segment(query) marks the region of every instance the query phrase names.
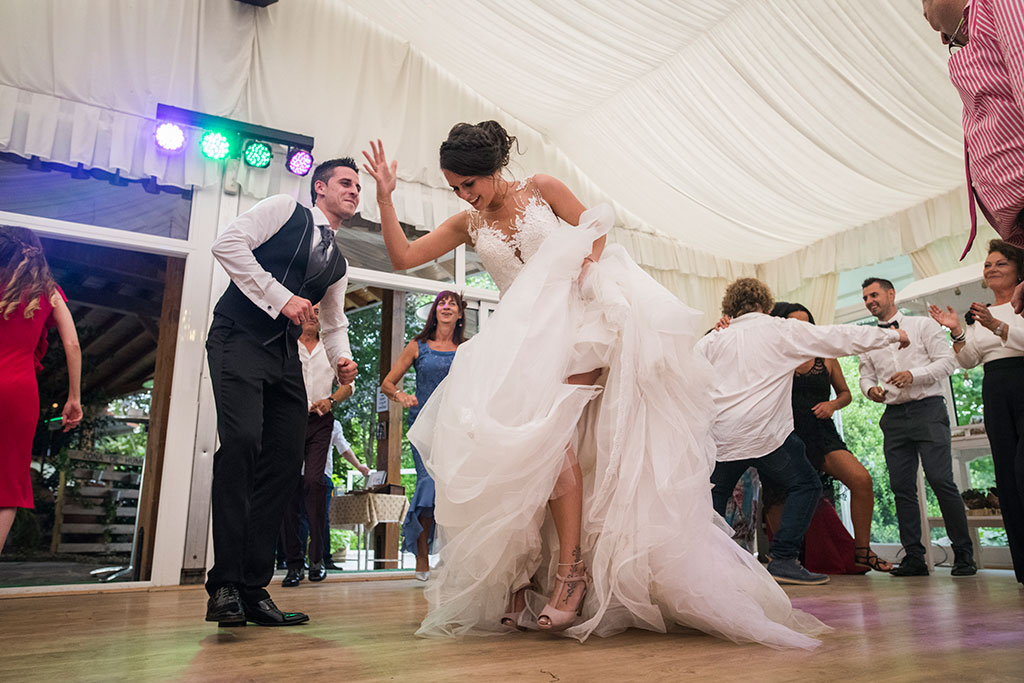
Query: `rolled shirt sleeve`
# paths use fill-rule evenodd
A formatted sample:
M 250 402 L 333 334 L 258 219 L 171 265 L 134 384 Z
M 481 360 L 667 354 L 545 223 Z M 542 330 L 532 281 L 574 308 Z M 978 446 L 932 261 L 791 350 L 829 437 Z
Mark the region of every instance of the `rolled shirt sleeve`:
M 262 200 L 247 211 L 237 216 L 214 242 L 211 249 L 215 257 L 241 292 L 270 317 L 276 320 L 284 306 L 294 294 L 261 266 L 252 251 L 268 241 L 284 224 L 294 212 L 296 205 L 295 199 L 286 195 L 276 195 Z

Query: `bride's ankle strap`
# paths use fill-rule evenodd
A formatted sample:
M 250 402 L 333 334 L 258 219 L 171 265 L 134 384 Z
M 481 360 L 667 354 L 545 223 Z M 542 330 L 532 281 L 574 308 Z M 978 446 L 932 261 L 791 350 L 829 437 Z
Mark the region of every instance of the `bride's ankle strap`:
M 557 563 L 557 566 L 573 566 L 585 564 L 584 563 L 583 559 L 578 561 L 567 563 Z

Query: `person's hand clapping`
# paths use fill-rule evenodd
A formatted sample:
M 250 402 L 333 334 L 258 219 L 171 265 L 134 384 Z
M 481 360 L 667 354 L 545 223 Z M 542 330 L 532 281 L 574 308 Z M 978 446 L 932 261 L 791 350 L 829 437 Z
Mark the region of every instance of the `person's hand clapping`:
M 350 385 L 354 380 L 358 371 L 358 365 L 351 359 L 343 358 L 338 361 L 337 370 L 337 376 L 340 385 Z
M 1002 322 L 993 317 L 989 308 L 983 304 L 976 302 L 971 304 L 970 310 L 974 317 L 976 322 L 990 331 L 995 331 Z
M 929 314 L 937 323 L 950 330 L 953 335 L 957 336 L 962 332 L 962 328 L 960 324 L 960 318 L 952 307 L 947 306 L 945 312 L 933 303 L 929 307 Z

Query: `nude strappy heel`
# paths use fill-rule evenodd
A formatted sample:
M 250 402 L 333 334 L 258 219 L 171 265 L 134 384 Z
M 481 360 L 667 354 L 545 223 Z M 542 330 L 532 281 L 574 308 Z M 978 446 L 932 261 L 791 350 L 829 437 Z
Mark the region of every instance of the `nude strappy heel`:
M 560 598 L 565 590 L 565 602 L 570 603 L 577 593 L 579 596 L 574 609 L 564 610 L 557 608 L 548 603 L 538 618 L 537 622 L 540 629 L 553 632 L 562 631 L 573 625 L 582 612 L 583 602 L 586 596 L 590 582 L 590 577 L 585 571 L 576 576 L 572 576 L 574 570 L 570 569 L 566 577 L 556 573 L 556 585 L 552 600 L 557 602 L 561 602 Z M 557 567 L 583 567 L 582 561 L 570 563 L 559 563 Z
M 500 621 L 503 626 L 510 630 L 526 631 L 527 629 L 520 625 L 520 619 L 526 608 L 525 593 L 528 589 L 535 588 L 532 583 L 511 592 L 506 610 Z M 516 610 L 517 603 L 521 603 L 523 606 Z

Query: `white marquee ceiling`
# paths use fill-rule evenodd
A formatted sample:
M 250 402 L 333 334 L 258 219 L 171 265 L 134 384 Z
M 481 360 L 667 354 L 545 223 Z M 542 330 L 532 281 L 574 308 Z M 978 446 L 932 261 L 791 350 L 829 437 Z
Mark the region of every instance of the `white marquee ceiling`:
M 352 0 L 349 7 L 405 41 L 473 91 L 542 134 L 604 192 L 645 223 L 691 246 L 740 261 L 762 263 L 797 251 L 828 236 L 899 217 L 902 212 L 948 196 L 964 184 L 958 98 L 945 73 L 947 53 L 922 16 L 918 0 L 477 0 Z

